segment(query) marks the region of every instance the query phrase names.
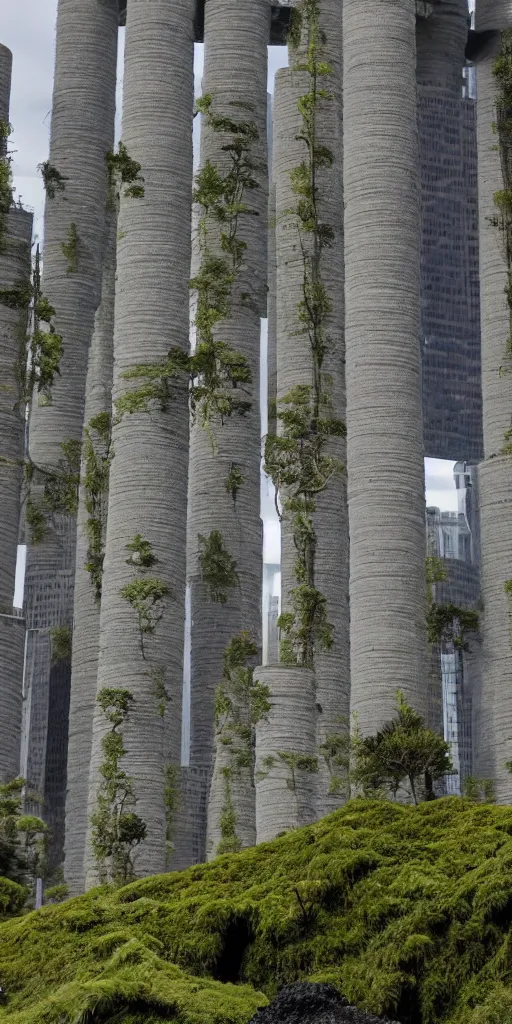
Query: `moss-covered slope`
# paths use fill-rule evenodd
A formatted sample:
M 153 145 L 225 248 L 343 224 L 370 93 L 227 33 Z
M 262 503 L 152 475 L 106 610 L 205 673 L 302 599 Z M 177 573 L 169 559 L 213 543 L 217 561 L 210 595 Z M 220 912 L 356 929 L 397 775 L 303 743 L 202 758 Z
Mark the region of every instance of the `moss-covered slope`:
M 512 808 L 472 805 L 452 797 L 415 808 L 357 800 L 315 825 L 237 855 L 226 855 L 212 864 L 138 882 L 116 891 L 102 890 L 0 925 L 0 984 L 6 995 L 0 1005 L 0 1019 L 19 1024 L 84 1024 L 95 1021 L 142 1022 L 178 1019 L 187 1024 L 243 1024 L 283 984 L 303 977 L 333 981 L 354 1004 L 411 1024 L 512 1024 L 512 910 Z

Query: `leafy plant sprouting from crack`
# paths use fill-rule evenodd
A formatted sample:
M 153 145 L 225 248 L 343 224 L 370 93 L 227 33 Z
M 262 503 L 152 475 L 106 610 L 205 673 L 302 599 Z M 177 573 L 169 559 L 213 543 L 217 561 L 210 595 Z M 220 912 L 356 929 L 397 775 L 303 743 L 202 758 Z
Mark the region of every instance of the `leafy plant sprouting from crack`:
M 435 584 L 446 580 L 447 572 L 442 560 L 436 556 L 428 556 L 426 560 L 427 592 L 427 634 L 430 645 L 451 643 L 457 651 L 468 651 L 467 634 L 476 632 L 479 627 L 479 613 L 475 610 L 458 606 L 453 603 L 436 603 L 434 596 L 434 590 Z
M 111 433 L 111 416 L 104 412 L 92 418 L 85 428 L 83 448 L 85 507 L 87 512 L 86 530 L 88 541 L 88 547 L 85 568 L 88 572 L 95 592 L 95 598 L 97 602 L 101 600 L 108 494 L 110 468 L 113 456 Z
M 99 770 L 101 779 L 98 791 L 96 808 L 91 816 L 92 836 L 92 849 L 99 869 L 100 881 L 124 884 L 134 877 L 133 853 L 136 848 L 147 836 L 147 827 L 142 818 L 135 813 L 136 799 L 132 780 L 121 766 L 122 759 L 126 754 L 121 728 L 128 717 L 133 705 L 133 695 L 126 689 L 104 688 L 98 693 L 97 702 L 111 727 L 100 743 L 104 758 Z
M 300 822 L 299 785 L 302 775 L 316 774 L 319 770 L 318 759 L 315 755 L 307 755 L 294 751 L 277 751 L 277 755 L 268 755 L 263 759 L 258 776 L 259 780 L 265 778 L 277 766 L 286 768 L 286 786 L 294 794 L 296 809 L 297 821 Z
M 208 160 L 196 177 L 192 201 L 202 209 L 198 230 L 201 259 L 199 270 L 189 286 L 197 295 L 195 351 L 190 355 L 172 347 L 165 359 L 153 364 L 138 364 L 123 373 L 123 378 L 141 383 L 116 400 L 116 416 L 167 407 L 178 389 L 188 380 L 191 412 L 209 432 L 213 443 L 212 423 L 221 423 L 233 415 L 246 415 L 252 406 L 251 373 L 247 359 L 221 338 L 222 324 L 231 316 L 233 289 L 242 269 L 247 243 L 239 237 L 241 220 L 255 213 L 245 201 L 249 192 L 259 187 L 251 151 L 258 137 L 257 127 L 251 119 L 241 120 L 215 114 L 213 96 L 205 95 L 197 103 L 197 110 L 204 115 L 210 128 L 225 137 L 224 151 L 228 156 L 230 165 L 225 175 Z M 211 242 L 211 234 L 215 234 L 215 246 Z
M 327 489 L 332 478 L 343 470 L 341 463 L 327 452 L 328 438 L 344 436 L 346 426 L 332 415 L 332 403 L 323 363 L 330 346 L 328 327 L 332 306 L 322 275 L 324 256 L 334 237 L 333 228 L 322 220 L 319 202 L 318 171 L 332 165 L 334 155 L 317 139 L 317 109 L 320 102 L 328 102 L 333 98 L 320 82 L 333 71 L 324 58 L 318 0 L 304 0 L 293 16 L 297 38 L 305 38 L 305 57 L 295 66 L 308 74 L 309 90 L 298 100 L 302 123 L 298 138 L 305 146 L 305 158 L 291 173 L 291 187 L 297 198 L 295 213 L 299 248 L 303 263 L 302 296 L 298 305 L 298 332 L 307 338 L 311 354 L 312 374 L 311 383 L 294 387 L 278 402 L 277 417 L 280 428 L 277 434 L 268 435 L 265 444 L 265 470 L 272 479 L 280 498 L 282 512 L 291 523 L 296 554 L 295 570 L 296 584 L 290 595 L 290 610 L 281 615 L 278 623 L 281 633 L 280 656 L 282 662 L 313 668 L 316 647 L 329 648 L 333 644 L 333 629 L 327 618 L 326 599 L 315 583 L 315 566 L 317 538 L 314 521 L 317 496 Z
M 254 678 L 254 667 L 259 656 L 259 648 L 254 639 L 246 630 L 232 637 L 224 653 L 223 679 L 216 692 L 215 705 L 215 725 L 217 757 L 221 748 L 229 763 L 221 768 L 224 788 L 224 801 L 219 821 L 221 840 L 216 853 L 237 852 L 241 845 L 236 831 L 237 815 L 233 801 L 231 785 L 234 779 L 239 777 L 244 770 L 248 770 L 252 778 L 254 767 L 254 752 L 253 739 L 255 725 L 267 715 L 271 708 L 269 688 Z
M 158 560 L 149 541 L 137 534 L 125 548 L 131 553 L 126 563 L 134 568 L 137 575 L 135 579 L 122 588 L 121 595 L 131 606 L 136 613 L 138 622 L 141 655 L 146 661 L 146 654 L 144 638 L 149 635 L 154 634 L 157 626 L 163 617 L 165 606 L 164 599 L 169 593 L 169 589 L 163 580 L 155 576 L 146 575 L 147 571 L 157 564 Z

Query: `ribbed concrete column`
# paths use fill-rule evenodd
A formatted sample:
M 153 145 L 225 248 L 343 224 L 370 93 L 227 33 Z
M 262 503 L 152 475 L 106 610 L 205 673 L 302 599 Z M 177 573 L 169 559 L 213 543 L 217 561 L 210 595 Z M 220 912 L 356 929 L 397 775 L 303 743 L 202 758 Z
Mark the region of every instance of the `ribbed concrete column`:
M 268 332 L 267 347 L 267 381 L 268 434 L 275 433 L 276 427 L 277 368 L 277 269 L 276 246 L 276 184 L 271 180 L 269 191 L 269 221 L 268 244 L 268 290 L 267 313 Z
M 252 760 L 251 721 L 251 711 L 248 699 L 227 684 L 226 689 L 232 704 L 233 709 L 226 729 L 217 726 L 214 744 L 214 760 L 208 808 L 206 847 L 207 860 L 213 860 L 218 853 L 232 852 L 255 845 L 256 839 L 254 768 Z M 232 811 L 232 823 L 226 829 L 225 820 Z M 231 722 L 243 732 L 229 729 Z
M 190 766 L 181 766 L 177 783 L 177 793 L 175 807 L 173 811 L 170 833 L 173 850 L 169 866 L 170 871 L 179 871 L 204 861 L 205 853 L 205 827 L 210 776 L 209 769 Z
M 20 514 L 20 503 L 23 472 L 24 435 L 25 425 L 22 381 L 25 370 L 25 338 L 28 324 L 26 308 L 16 309 L 0 299 L 0 779 L 11 778 L 19 773 L 23 662 L 25 632 L 23 619 L 12 617 Z M 0 212 L 2 222 L 0 234 L 0 291 L 9 291 L 23 284 L 29 285 L 33 214 L 14 207 L 10 212 Z M 9 112 L 12 54 L 8 48 L 0 44 L 0 122 L 8 124 Z M 0 145 L 0 160 L 4 159 L 5 149 L 2 141 Z
M 47 197 L 45 208 L 43 291 L 56 310 L 55 327 L 63 334 L 64 353 L 50 406 L 40 407 L 35 402 L 31 420 L 31 456 L 38 465 L 53 466 L 61 456 L 60 443 L 70 438 L 81 440 L 88 352 L 94 324 L 94 316 L 100 297 L 107 194 L 106 153 L 113 149 L 117 47 L 117 0 L 84 0 L 78 12 L 74 0 L 59 0 L 49 161 L 66 180 L 64 190 L 56 190 L 54 198 Z M 78 241 L 76 269 L 71 272 L 61 244 L 68 242 L 72 223 L 76 226 Z
M 254 176 L 260 187 L 245 192 L 243 200 L 256 216 L 240 214 L 236 238 L 247 242 L 243 266 L 232 287 L 230 316 L 219 323 L 216 335 L 247 358 L 253 380 L 247 391 L 253 406 L 244 418 L 235 414 L 222 423 L 216 418 L 211 423 L 216 448 L 213 452 L 211 438 L 199 421 L 192 427 L 191 440 L 187 552 L 187 573 L 191 596 L 191 764 L 211 768 L 214 731 L 214 693 L 222 678 L 224 650 L 237 632 L 248 631 L 259 647 L 261 640 L 262 534 L 259 512 L 260 474 L 259 362 L 261 319 L 266 315 L 267 255 L 267 208 L 268 198 L 266 129 L 267 119 L 267 48 L 270 20 L 270 0 L 246 0 L 242 17 L 238 0 L 207 0 L 205 11 L 205 65 L 202 90 L 213 97 L 212 112 L 237 121 L 254 121 L 259 137 L 251 146 L 250 158 L 255 164 Z M 220 531 L 224 547 L 236 561 L 239 584 L 228 593 L 226 604 L 213 602 L 203 581 L 199 557 L 199 535 L 208 537 L 213 530 Z M 223 149 L 230 136 L 213 130 L 202 120 L 201 163 L 209 161 L 224 175 L 231 167 L 229 156 Z M 224 786 L 218 773 L 214 776 L 209 815 L 209 829 L 212 836 L 218 829 L 218 809 L 222 805 Z M 225 485 L 232 467 L 241 472 L 243 480 L 235 498 Z M 219 229 L 212 223 L 208 230 L 209 245 L 215 251 L 219 251 Z M 218 783 L 222 784 L 222 794 L 217 792 Z
M 63 357 L 52 391 L 52 405 L 41 406 L 34 400 L 30 423 L 30 456 L 36 465 L 54 470 L 62 457 L 61 444 L 69 440 L 81 441 L 88 352 L 100 296 L 108 180 L 105 154 L 113 149 L 118 29 L 118 0 L 83 0 L 78 9 L 75 0 L 58 0 L 55 67 L 51 122 L 49 164 L 66 179 L 64 190 L 56 189 L 53 199 L 48 194 L 45 206 L 43 291 L 55 310 L 55 328 L 63 337 Z M 71 625 L 73 614 L 73 590 L 76 532 L 76 517 L 56 516 L 50 525 L 44 543 L 28 546 L 26 579 L 27 617 L 31 631 L 28 663 L 37 674 L 27 674 L 26 685 L 34 699 L 34 708 L 48 702 L 50 684 L 46 656 L 47 635 L 37 632 L 42 628 Z M 44 748 L 42 730 L 55 728 L 53 721 L 38 724 L 26 721 L 26 733 L 39 735 L 38 749 Z M 77 241 L 73 260 L 69 260 L 62 249 L 75 237 Z M 69 687 L 71 666 L 68 662 L 66 682 L 62 667 L 60 685 Z M 66 736 L 60 736 L 60 743 L 67 744 Z
M 278 403 L 297 384 L 311 385 L 313 377 L 311 350 L 306 333 L 298 330 L 298 304 L 302 297 L 304 266 L 298 232 L 297 218 L 293 212 L 296 208 L 298 198 L 291 189 L 290 173 L 304 160 L 304 148 L 297 138 L 302 126 L 298 106 L 299 98 L 310 90 L 308 74 L 291 68 L 279 69 L 275 77 L 273 150 L 273 173 L 275 190 L 276 252 L 276 386 L 275 398 Z M 286 517 L 281 521 L 281 611 L 288 611 L 290 607 L 290 592 L 296 584 L 295 573 L 296 554 L 291 525 Z M 282 430 L 278 422 L 277 433 Z
M 290 173 L 306 158 L 305 145 L 299 139 L 302 123 L 298 107 L 300 97 L 310 90 L 310 80 L 308 74 L 292 69 L 298 58 L 290 56 L 291 69 L 280 70 L 276 77 L 274 151 L 275 155 L 277 283 L 277 405 L 297 385 L 313 385 L 313 365 L 310 340 L 299 319 L 299 305 L 303 298 L 304 263 L 301 245 L 309 245 L 307 233 L 300 237 L 296 216 L 297 196 L 291 189 Z M 332 68 L 324 83 L 332 99 L 318 99 L 316 114 L 316 144 L 328 147 L 334 157 L 332 167 L 316 169 L 316 182 L 320 220 L 332 229 L 333 241 L 322 253 L 320 274 L 332 307 L 327 328 L 328 348 L 322 367 L 322 391 L 330 401 L 328 415 L 345 421 L 344 336 L 344 277 L 343 242 L 341 8 L 339 0 L 323 0 L 320 4 L 320 30 L 322 34 L 322 56 Z M 315 559 L 315 584 L 327 601 L 327 618 L 334 628 L 332 649 L 324 650 L 317 646 L 315 657 L 317 727 L 315 745 L 316 753 L 328 738 L 348 730 L 349 703 L 348 525 L 346 497 L 346 476 L 344 471 L 330 480 L 325 492 L 317 497 L 313 521 L 317 536 Z M 289 607 L 289 594 L 297 585 L 292 524 L 284 519 L 282 526 L 281 578 L 283 607 Z M 330 793 L 331 776 L 323 756 L 319 754 L 319 769 L 316 779 L 316 813 L 319 818 L 340 805 L 345 796 L 343 789 Z M 330 438 L 325 451 L 345 466 L 346 454 L 344 438 Z
M 0 783 L 13 779 L 20 774 L 20 746 L 21 732 L 22 686 L 25 640 L 25 619 L 17 616 L 11 610 L 11 614 L 0 614 Z
M 135 851 L 134 868 L 137 876 L 162 872 L 167 866 L 165 786 L 166 769 L 180 764 L 185 586 L 186 505 L 188 448 L 188 387 L 185 378 L 178 380 L 169 405 L 152 402 L 151 410 L 124 414 L 114 426 L 101 609 L 98 689 L 124 687 L 135 701 L 122 730 L 125 753 L 121 765 L 133 783 L 135 810 L 147 826 L 147 840 Z M 137 364 L 159 364 L 174 345 L 187 352 L 189 339 L 189 281 L 191 231 L 194 0 L 130 0 L 127 17 L 123 109 L 123 139 L 132 158 L 141 164 L 146 189 L 142 199 L 121 194 L 115 311 L 113 402 L 139 386 L 138 380 L 127 380 L 123 375 Z M 163 613 L 151 634 L 140 635 L 136 611 L 122 594 L 124 586 L 143 578 L 156 578 L 167 590 L 158 608 Z M 102 752 L 101 741 L 109 726 L 99 706 L 95 706 L 89 790 L 89 815 L 96 808 Z M 156 562 L 145 575 L 128 558 L 127 547 L 137 535 L 150 543 Z M 86 885 L 94 884 L 97 873 L 90 848 L 86 853 Z
M 13 609 L 23 467 L 25 422 L 20 377 L 25 371 L 25 351 L 24 340 L 28 326 L 26 309 L 13 309 L 0 302 L 0 588 L 0 776 L 16 776 L 19 772 L 24 642 L 24 620 L 11 618 Z M 11 289 L 30 280 L 30 259 L 33 215 L 16 207 L 5 218 L 5 230 L 0 256 L 0 289 Z
M 84 890 L 84 859 L 87 824 L 88 779 L 91 748 L 93 715 L 96 697 L 100 622 L 100 602 L 86 565 L 88 561 L 89 540 L 87 526 L 90 515 L 86 507 L 87 497 L 84 480 L 86 466 L 83 460 L 77 523 L 77 536 L 72 661 L 67 770 L 65 876 L 71 896 Z M 113 346 L 117 231 L 117 218 L 113 213 L 110 217 L 109 235 L 105 252 L 101 303 L 96 314 L 94 331 L 89 355 L 84 420 L 84 445 L 92 443 L 97 458 L 106 458 L 108 451 L 108 442 L 91 424 L 95 417 L 112 414 Z M 102 520 L 105 532 L 108 495 L 105 491 L 94 514 Z
M 20 496 L 23 473 L 23 458 L 25 425 L 22 377 L 25 371 L 25 338 L 28 325 L 27 308 L 17 309 L 4 304 L 0 299 L 0 436 L 1 440 L 0 477 L 0 611 L 10 610 L 13 601 L 20 513 Z M 5 232 L 0 250 L 0 291 L 8 291 L 24 284 L 28 287 L 30 282 L 30 263 L 33 214 L 13 206 L 5 218 Z
M 496 213 L 493 197 L 496 192 L 509 186 L 503 180 L 493 123 L 497 120 L 496 101 L 499 85 L 493 74 L 493 67 L 501 46 L 501 37 L 498 33 L 482 55 L 477 66 L 477 121 L 478 143 L 480 266 L 484 443 L 484 461 L 480 464 L 478 473 L 482 571 L 482 688 L 480 712 L 477 773 L 494 777 L 498 802 L 509 803 L 512 799 L 512 777 L 505 768 L 505 761 L 512 759 L 512 623 L 505 585 L 512 577 L 512 456 L 500 454 L 512 424 L 512 363 L 507 351 L 507 340 L 511 335 L 510 314 L 506 299 L 507 272 L 502 237 L 490 220 Z M 512 5 L 508 0 L 492 3 L 480 0 L 477 16 L 477 30 L 512 28 Z
M 351 705 L 363 734 L 371 733 L 392 716 L 397 688 L 421 714 L 427 713 L 425 560 L 426 549 L 419 328 L 420 284 L 420 243 L 419 176 L 415 66 L 415 12 L 409 0 L 399 0 L 391 5 L 385 0 L 344 0 L 344 184 L 345 220 L 348 492 L 350 533 L 351 670 Z
M 256 822 L 258 843 L 269 841 L 282 832 L 308 824 L 315 820 L 315 772 L 307 769 L 303 763 L 292 769 L 293 758 L 311 758 L 315 745 L 315 694 L 314 675 L 310 670 L 283 665 L 259 667 L 255 674 L 259 682 L 269 688 L 272 707 L 268 715 L 256 725 Z M 293 718 L 289 715 L 293 707 Z
M 468 6 L 465 0 L 443 0 L 434 7 L 430 17 L 417 19 L 417 83 L 430 83 L 434 85 L 458 91 L 461 97 L 462 69 L 466 63 L 464 54 L 468 33 Z
M 5 124 L 9 123 L 10 94 L 11 86 L 12 62 L 12 53 L 9 48 L 0 43 L 0 122 Z M 5 144 L 3 140 L 0 143 L 0 156 L 3 155 L 2 148 L 5 152 Z

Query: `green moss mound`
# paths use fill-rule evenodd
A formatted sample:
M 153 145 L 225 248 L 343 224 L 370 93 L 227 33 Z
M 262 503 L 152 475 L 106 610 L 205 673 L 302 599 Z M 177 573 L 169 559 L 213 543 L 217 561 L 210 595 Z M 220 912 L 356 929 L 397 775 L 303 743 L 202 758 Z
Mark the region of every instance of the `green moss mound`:
M 19 914 L 23 907 L 27 897 L 26 889 L 22 886 L 4 877 L 0 876 L 0 921 L 13 915 Z
M 512 1024 L 512 810 L 449 798 L 409 808 L 382 802 L 354 801 L 319 823 L 239 854 L 225 855 L 212 864 L 137 882 L 118 890 L 98 889 L 86 895 L 0 925 L 0 985 L 4 991 L 0 1019 L 19 1024 L 79 1024 L 114 1021 L 118 1024 L 176 1020 L 188 1024 L 243 1024 L 284 984 L 304 978 L 333 982 L 354 1005 L 408 1024 Z

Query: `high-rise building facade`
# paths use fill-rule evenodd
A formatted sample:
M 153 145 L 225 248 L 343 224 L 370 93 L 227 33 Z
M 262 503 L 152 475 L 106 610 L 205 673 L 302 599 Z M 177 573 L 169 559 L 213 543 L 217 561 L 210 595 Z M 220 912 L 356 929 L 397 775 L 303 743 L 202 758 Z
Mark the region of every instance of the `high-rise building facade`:
M 458 510 L 445 512 L 435 507 L 427 507 L 427 545 L 428 553 L 441 559 L 446 572 L 446 579 L 435 585 L 435 601 L 440 604 L 451 604 L 459 608 L 478 610 L 480 601 L 479 529 L 478 525 L 476 488 L 477 482 L 476 467 L 458 461 L 454 468 L 454 477 L 458 500 Z M 479 634 L 472 634 L 467 640 L 467 650 L 460 650 L 452 642 L 441 644 L 439 651 L 444 737 L 450 743 L 456 775 L 446 780 L 447 793 L 460 793 L 467 777 L 474 773 L 474 740 L 478 734 L 477 715 L 480 687 Z

